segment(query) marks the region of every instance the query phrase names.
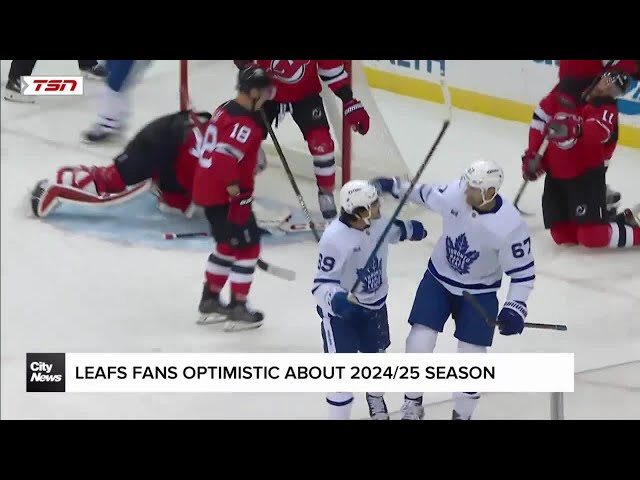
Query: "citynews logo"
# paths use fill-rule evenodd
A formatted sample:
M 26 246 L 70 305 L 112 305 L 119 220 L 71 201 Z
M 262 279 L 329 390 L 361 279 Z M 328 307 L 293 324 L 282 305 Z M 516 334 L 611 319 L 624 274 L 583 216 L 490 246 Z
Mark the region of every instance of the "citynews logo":
M 27 392 L 65 392 L 65 353 L 26 353 L 26 388 Z
M 83 82 L 84 78 L 81 76 L 21 76 L 21 94 L 27 96 L 62 96 L 69 95 L 78 96 L 83 95 Z

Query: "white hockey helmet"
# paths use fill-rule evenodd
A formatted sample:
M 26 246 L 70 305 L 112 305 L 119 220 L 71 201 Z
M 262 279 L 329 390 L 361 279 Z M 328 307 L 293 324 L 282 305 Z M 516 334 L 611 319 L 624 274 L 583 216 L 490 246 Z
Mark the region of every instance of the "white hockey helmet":
M 504 173 L 502 167 L 490 160 L 479 159 L 470 165 L 466 170 L 463 177 L 468 186 L 479 189 L 482 193 L 483 205 L 493 200 L 501 187 L 504 179 Z M 494 194 L 489 198 L 485 197 L 487 190 L 491 188 L 495 188 Z
M 355 209 L 359 208 L 363 208 L 370 212 L 372 206 L 379 198 L 377 189 L 373 184 L 365 180 L 351 180 L 344 185 L 340 191 L 340 204 L 342 209 L 348 214 L 353 214 Z

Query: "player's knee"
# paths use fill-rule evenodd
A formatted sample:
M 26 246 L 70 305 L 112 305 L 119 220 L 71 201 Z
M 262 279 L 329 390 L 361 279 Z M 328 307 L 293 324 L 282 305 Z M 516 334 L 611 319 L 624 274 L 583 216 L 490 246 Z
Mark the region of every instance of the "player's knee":
M 432 353 L 435 349 L 438 333 L 438 332 L 426 326 L 418 324 L 413 324 L 406 340 L 405 349 L 406 353 Z
M 551 235 L 554 241 L 557 245 L 570 244 L 578 244 L 577 231 L 577 225 L 566 222 L 568 223 L 560 223 L 553 226 L 550 230 Z
M 485 346 L 476 345 L 463 341 L 459 341 L 457 349 L 458 353 L 487 353 L 487 347 Z
M 608 247 L 611 236 L 611 227 L 607 224 L 593 224 L 589 225 L 579 225 L 577 234 L 578 242 L 581 245 L 588 248 L 601 248 Z
M 315 128 L 305 132 L 305 138 L 307 142 L 310 153 L 312 154 L 315 160 L 323 160 L 326 155 L 328 159 L 332 159 L 334 153 L 335 145 L 331 136 L 330 130 L 326 128 Z

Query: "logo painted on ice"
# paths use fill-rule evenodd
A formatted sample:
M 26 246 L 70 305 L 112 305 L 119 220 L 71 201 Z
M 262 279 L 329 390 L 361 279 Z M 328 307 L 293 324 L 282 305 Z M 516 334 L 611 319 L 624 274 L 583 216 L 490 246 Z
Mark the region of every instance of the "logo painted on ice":
M 381 287 L 383 282 L 382 267 L 382 261 L 378 257 L 374 257 L 373 262 L 366 267 L 357 270 L 357 274 L 362 284 L 362 293 L 374 293 Z
M 470 267 L 480 256 L 479 252 L 474 250 L 469 250 L 469 245 L 465 234 L 463 233 L 456 238 L 454 242 L 451 238 L 447 236 L 446 241 L 446 254 L 447 260 L 452 269 L 462 275 L 470 273 L 469 271 Z

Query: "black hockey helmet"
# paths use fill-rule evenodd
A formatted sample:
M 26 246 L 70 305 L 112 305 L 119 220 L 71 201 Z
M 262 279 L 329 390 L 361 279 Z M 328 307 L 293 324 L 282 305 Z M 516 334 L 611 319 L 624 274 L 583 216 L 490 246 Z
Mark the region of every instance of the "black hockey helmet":
M 253 89 L 264 89 L 271 86 L 272 82 L 265 70 L 256 65 L 252 64 L 241 68 L 238 74 L 237 89 L 241 92 L 248 93 Z
M 621 70 L 611 70 L 604 73 L 602 77 L 608 79 L 609 83 L 613 84 L 620 89 L 622 95 L 626 93 L 629 89 L 631 85 L 631 76 L 627 73 Z

